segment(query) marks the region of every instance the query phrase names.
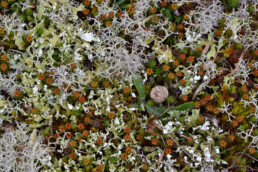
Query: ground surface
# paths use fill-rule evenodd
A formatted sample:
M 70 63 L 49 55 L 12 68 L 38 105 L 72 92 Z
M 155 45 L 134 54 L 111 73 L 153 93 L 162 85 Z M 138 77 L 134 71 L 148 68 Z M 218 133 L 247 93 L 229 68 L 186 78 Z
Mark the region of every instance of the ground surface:
M 101 172 L 158 171 L 166 172 L 179 171 L 200 171 L 204 172 L 223 171 L 245 172 L 258 171 L 257 89 L 258 63 L 257 31 L 258 25 L 258 5 L 257 0 L 86 0 L 0 0 L 0 153 L 0 171 L 28 172 L 41 171 Z

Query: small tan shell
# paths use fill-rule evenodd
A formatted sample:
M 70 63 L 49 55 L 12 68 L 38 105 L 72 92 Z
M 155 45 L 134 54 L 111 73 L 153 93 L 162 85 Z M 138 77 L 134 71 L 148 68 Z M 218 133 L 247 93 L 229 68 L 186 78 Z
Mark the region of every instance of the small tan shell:
M 169 95 L 168 90 L 166 87 L 162 86 L 155 86 L 157 87 L 152 88 L 150 95 L 150 96 L 155 102 L 159 103 L 163 102 L 167 99 L 168 95 Z

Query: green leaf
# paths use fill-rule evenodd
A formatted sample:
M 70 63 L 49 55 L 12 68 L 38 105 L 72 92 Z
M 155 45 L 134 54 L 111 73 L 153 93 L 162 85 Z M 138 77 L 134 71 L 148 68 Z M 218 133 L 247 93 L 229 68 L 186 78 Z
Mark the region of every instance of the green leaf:
M 130 7 L 130 4 L 124 4 L 126 5 L 121 5 L 120 8 L 122 9 L 126 9 Z
M 199 113 L 200 110 L 198 109 L 199 110 L 195 109 L 193 110 L 192 111 L 192 115 L 190 117 L 189 124 L 191 127 L 194 123 L 195 125 L 197 121 L 198 121 Z
M 166 15 L 166 10 L 167 9 L 163 8 L 162 7 L 161 12 L 165 17 Z
M 183 111 L 190 110 L 194 108 L 194 104 L 196 103 L 193 102 L 187 102 L 189 103 L 185 103 L 176 107 L 173 107 L 170 109 L 174 110 Z
M 166 13 L 166 17 L 170 20 L 172 20 L 172 16 L 169 10 L 167 8 L 165 15 Z
M 51 44 L 51 48 L 53 48 L 56 44 L 59 39 L 59 36 L 55 34 L 54 34 L 50 40 L 49 38 L 49 40 Z
M 166 108 L 162 108 L 156 107 L 156 108 L 153 114 L 153 117 L 161 114 L 164 112 Z M 148 113 L 151 114 L 153 111 L 155 107 L 156 106 L 150 106 L 147 104 L 144 105 Z
M 39 122 L 43 119 L 42 118 L 41 116 L 38 116 L 34 118 L 34 121 Z
M 153 151 L 146 156 L 148 159 L 155 159 L 154 156 L 155 158 L 157 154 L 158 156 L 158 152 L 157 151 Z
M 125 0 L 120 0 L 116 3 L 119 5 L 122 4 Z
M 181 105 L 175 107 L 171 107 L 168 112 L 164 114 L 160 117 L 159 118 L 159 119 L 168 117 L 169 116 L 173 116 L 175 115 L 175 111 L 183 111 L 190 110 L 194 108 L 194 104 L 196 103 L 192 102 L 187 102 L 189 103 L 185 103 Z M 156 107 L 156 108 L 153 114 L 153 117 L 161 114 L 168 108 L 166 107 Z M 151 114 L 153 111 L 155 107 L 156 106 L 150 106 L 146 104 L 144 105 L 148 113 Z
M 30 136 L 30 144 L 33 145 L 34 145 L 37 140 L 37 131 L 34 127 L 33 131 Z
M 25 85 L 30 85 L 34 83 L 34 81 L 30 79 L 30 77 L 27 72 L 26 72 L 22 74 L 22 83 Z
M 5 101 L 1 99 L 0 100 L 0 107 L 2 107 L 6 106 Z
M 136 75 L 136 77 L 134 79 L 134 83 L 139 94 L 139 101 L 140 103 L 144 103 L 146 95 L 145 87 L 141 76 L 140 75 Z
M 38 20 L 41 20 L 42 16 L 44 12 L 44 0 L 40 0 L 40 3 L 39 3 L 37 16 L 36 16 Z
M 76 7 L 71 7 L 71 8 L 73 12 L 72 19 L 78 19 L 77 12 L 79 11 L 83 11 L 84 7 L 84 6 L 82 3 L 79 7 L 75 8 Z
M 216 53 L 215 45 L 213 45 L 212 44 L 211 49 L 207 54 L 207 58 L 210 59 L 211 57 L 215 57 Z
M 22 38 L 22 36 L 16 36 L 15 41 L 16 46 L 17 45 L 19 50 L 24 50 L 25 48 L 25 44 Z
M 178 118 L 179 120 L 180 116 L 180 112 L 175 110 L 171 110 L 166 113 L 169 114 L 170 117 L 174 118 Z M 168 117 L 166 116 L 168 115 L 164 115 L 164 116 L 161 117 L 163 118 Z
M 132 103 L 134 104 L 130 104 L 131 109 L 132 108 L 136 108 L 140 109 L 141 108 L 139 104 L 137 103 Z

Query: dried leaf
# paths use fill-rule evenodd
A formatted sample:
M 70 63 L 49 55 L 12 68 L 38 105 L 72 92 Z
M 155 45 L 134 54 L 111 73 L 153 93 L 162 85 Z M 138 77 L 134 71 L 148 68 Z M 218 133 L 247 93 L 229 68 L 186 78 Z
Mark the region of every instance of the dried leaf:
M 210 81 L 206 81 L 204 82 L 200 85 L 199 85 L 194 94 L 192 100 L 194 100 L 194 99 L 199 92 L 205 87 L 206 87 L 206 86 L 209 82 Z
M 158 171 L 160 171 L 160 164 L 163 158 L 165 151 L 165 149 L 164 149 L 160 157 L 159 156 L 158 165 Z
M 214 117 L 211 115 L 206 114 L 202 114 L 202 115 L 212 122 L 213 122 L 213 125 L 217 127 L 218 127 L 218 120 Z

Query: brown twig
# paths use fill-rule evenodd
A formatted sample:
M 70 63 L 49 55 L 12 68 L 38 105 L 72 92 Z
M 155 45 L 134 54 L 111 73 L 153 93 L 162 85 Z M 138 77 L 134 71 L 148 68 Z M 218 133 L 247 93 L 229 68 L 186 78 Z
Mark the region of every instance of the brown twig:
M 251 172 L 258 172 L 258 170 L 252 168 L 248 166 L 234 165 L 235 166 L 231 166 L 228 168 L 226 170 L 237 167 L 244 168 L 246 169 L 247 168 L 251 170 L 253 171 Z
M 90 154 L 89 153 L 79 150 L 77 150 L 78 152 L 86 154 Z
M 251 156 L 245 153 L 243 154 L 247 156 L 249 156 L 247 157 L 254 159 L 252 160 L 258 161 L 258 160 Z
M 160 172 L 160 162 L 162 161 L 165 151 L 165 149 L 164 149 L 160 157 L 159 156 L 158 165 L 158 172 Z
M 203 51 L 204 54 L 206 54 L 210 46 L 210 43 L 208 43 L 205 47 Z
M 179 172 L 184 172 L 186 169 L 191 163 L 189 163 Z
M 240 154 L 240 153 L 242 154 L 238 157 L 241 158 L 248 148 L 252 143 L 252 141 L 243 151 L 235 154 L 233 158 L 233 162 L 229 168 L 228 166 L 228 169 L 233 168 L 235 165 L 236 159 L 236 155 Z
M 245 53 L 245 49 L 241 54 L 238 62 L 236 66 L 233 71 L 232 70 L 230 74 L 228 74 L 229 77 L 234 75 L 237 70 L 239 67 Z
M 168 107 L 164 112 L 159 115 L 156 116 L 151 119 L 152 121 L 158 119 L 159 118 L 170 110 L 170 107 Z
M 193 157 L 183 148 L 182 148 L 178 142 L 171 136 L 169 137 L 176 143 L 179 148 L 183 150 L 183 152 L 184 152 L 190 157 L 192 161 L 194 161 Z
M 229 150 L 234 148 L 235 146 L 232 147 L 227 149 L 219 153 L 212 155 L 212 157 L 219 155 L 228 151 Z

